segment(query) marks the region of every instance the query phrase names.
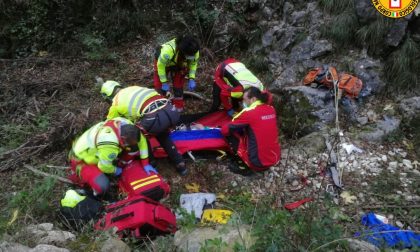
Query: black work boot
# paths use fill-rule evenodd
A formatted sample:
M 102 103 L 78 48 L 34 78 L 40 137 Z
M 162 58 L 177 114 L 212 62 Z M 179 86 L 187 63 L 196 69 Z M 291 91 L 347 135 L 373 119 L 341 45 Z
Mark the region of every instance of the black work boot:
M 182 176 L 186 176 L 188 174 L 188 170 L 186 166 L 185 162 L 180 162 L 182 163 L 178 163 L 176 166 L 176 169 L 178 173 Z

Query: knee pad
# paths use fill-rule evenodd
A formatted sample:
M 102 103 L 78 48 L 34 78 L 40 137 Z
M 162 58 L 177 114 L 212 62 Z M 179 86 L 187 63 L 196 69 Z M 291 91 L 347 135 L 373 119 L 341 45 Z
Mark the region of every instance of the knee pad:
M 93 188 L 96 192 L 98 194 L 102 194 L 106 193 L 110 186 L 110 182 L 108 178 L 105 174 L 102 174 L 98 176 L 94 179 L 94 188 Z

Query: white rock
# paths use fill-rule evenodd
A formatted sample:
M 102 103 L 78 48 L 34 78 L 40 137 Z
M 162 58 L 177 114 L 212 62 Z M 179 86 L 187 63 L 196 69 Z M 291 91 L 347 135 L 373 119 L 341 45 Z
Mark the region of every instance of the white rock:
M 404 165 L 406 167 L 410 169 L 412 169 L 413 168 L 412 163 L 411 161 L 407 159 L 403 159 L 402 162 Z
M 292 185 L 294 187 L 298 186 L 299 184 L 300 183 L 296 180 L 293 180 Z
M 232 187 L 236 187 L 238 184 L 234 179 L 232 182 L 231 180 L 231 185 Z
M 401 221 L 397 220 L 395 223 L 397 227 L 398 226 L 399 228 L 403 228 L 404 226 L 404 225 Z
M 413 201 L 413 196 L 409 195 L 406 195 L 405 198 L 406 201 Z
M 387 162 L 387 156 L 386 155 L 382 155 L 381 159 L 383 162 Z
M 34 248 L 28 251 L 33 252 L 69 252 L 69 250 L 68 249 L 56 247 L 52 245 L 43 244 L 39 244 Z
M 395 156 L 395 153 L 391 151 L 390 152 L 389 150 L 388 155 L 393 156 Z
M 76 239 L 76 236 L 73 234 L 69 232 L 65 231 L 48 231 L 47 236 L 41 238 L 39 241 L 40 244 L 48 244 L 52 245 L 63 246 L 70 241 L 72 241 Z
M 402 191 L 398 191 L 400 190 L 396 191 L 397 194 L 401 195 L 402 193 Z
M 392 169 L 397 169 L 398 167 L 398 162 L 394 161 L 395 162 L 390 162 L 388 167 Z
M 361 185 L 364 186 L 368 186 L 368 183 L 366 182 L 362 182 Z
M 30 251 L 30 248 L 21 244 L 4 241 L 0 243 L 0 251 L 3 252 L 26 252 Z

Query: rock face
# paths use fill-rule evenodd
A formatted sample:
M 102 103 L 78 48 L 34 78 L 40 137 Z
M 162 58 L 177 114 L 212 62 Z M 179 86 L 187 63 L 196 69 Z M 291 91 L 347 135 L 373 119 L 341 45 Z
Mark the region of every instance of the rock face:
M 385 82 L 381 80 L 380 74 L 382 70 L 382 64 L 377 60 L 375 60 L 367 56 L 366 56 L 354 62 L 353 67 L 354 67 L 355 75 L 363 81 L 363 88 L 360 95 L 361 97 L 365 97 L 371 95 L 379 93 L 385 86 Z
M 366 141 L 379 142 L 383 140 L 390 134 L 396 131 L 399 127 L 401 121 L 398 118 L 385 116 L 383 120 L 379 120 L 374 126 L 367 126 L 364 130 L 364 131 L 359 134 L 359 138 Z
M 213 251 L 233 251 L 233 247 L 235 243 L 243 244 L 247 248 L 251 248 L 253 241 L 249 232 L 249 226 L 244 225 L 239 227 L 233 226 L 218 226 L 215 228 L 196 228 L 190 232 L 186 232 L 181 230 L 176 232 L 175 237 L 174 243 L 178 251 L 198 252 L 203 247 L 208 246 L 212 246 L 215 250 Z M 218 240 L 218 242 L 209 242 L 209 240 L 214 241 Z

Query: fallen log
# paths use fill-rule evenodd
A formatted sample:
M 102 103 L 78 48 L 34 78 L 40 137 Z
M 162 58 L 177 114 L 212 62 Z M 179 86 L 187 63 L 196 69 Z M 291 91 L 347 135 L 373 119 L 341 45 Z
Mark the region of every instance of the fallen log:
M 24 167 L 29 170 L 39 175 L 46 177 L 50 177 L 62 182 L 70 184 L 72 184 L 74 183 L 70 180 L 66 178 L 65 178 L 55 175 L 44 172 L 41 171 L 32 166 L 25 164 L 24 163 Z

